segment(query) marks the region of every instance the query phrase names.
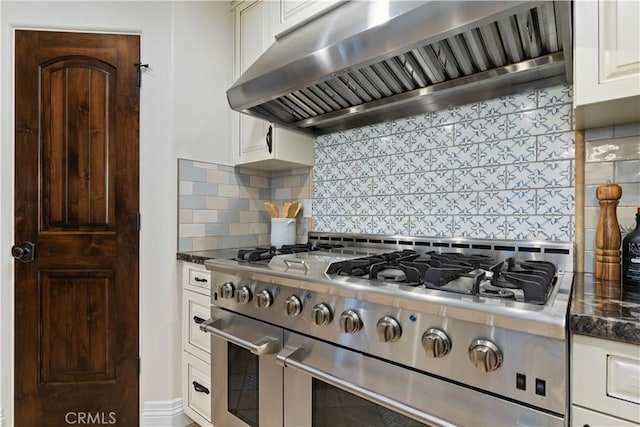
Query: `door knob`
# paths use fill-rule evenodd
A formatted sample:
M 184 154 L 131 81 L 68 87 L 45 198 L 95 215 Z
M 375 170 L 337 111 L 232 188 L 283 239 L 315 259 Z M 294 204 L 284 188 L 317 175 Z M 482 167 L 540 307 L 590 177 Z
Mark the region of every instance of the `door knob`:
M 11 251 L 12 256 L 18 260 L 25 263 L 30 262 L 34 260 L 35 246 L 32 242 L 22 242 L 16 245 L 12 246 Z

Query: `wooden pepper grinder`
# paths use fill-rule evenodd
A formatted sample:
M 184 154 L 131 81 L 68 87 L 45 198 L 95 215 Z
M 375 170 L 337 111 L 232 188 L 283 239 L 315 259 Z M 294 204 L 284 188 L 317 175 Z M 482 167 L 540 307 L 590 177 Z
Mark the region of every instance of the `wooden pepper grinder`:
M 596 196 L 601 207 L 599 220 L 596 232 L 595 278 L 610 281 L 619 281 L 621 276 L 621 254 L 620 250 L 621 236 L 619 225 L 617 218 L 616 209 L 622 194 L 622 190 L 620 186 L 616 184 L 608 183 L 597 187 L 596 192 Z

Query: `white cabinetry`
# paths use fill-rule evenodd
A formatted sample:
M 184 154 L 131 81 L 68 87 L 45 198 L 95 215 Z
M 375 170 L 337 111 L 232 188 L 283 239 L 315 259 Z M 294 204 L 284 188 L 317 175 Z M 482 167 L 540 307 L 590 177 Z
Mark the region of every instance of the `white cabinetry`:
M 574 100 L 576 124 L 578 128 L 589 128 L 640 121 L 640 0 L 579 0 L 574 3 L 574 43 L 575 47 L 574 64 Z
M 244 166 L 268 170 L 288 168 L 313 165 L 313 148 L 314 138 L 308 135 L 283 128 L 275 124 L 243 114 L 237 113 L 234 117 L 234 165 L 239 166 Z M 276 3 L 269 1 L 244 1 L 237 4 L 234 10 L 235 24 L 234 44 L 235 54 L 234 74 L 236 79 L 274 42 L 273 17 L 272 8 L 276 8 Z
M 299 27 L 345 2 L 345 0 L 281 0 L 273 3 L 278 7 L 273 7 L 274 19 L 274 32 L 276 36 L 281 36 L 283 33 L 295 30 L 295 28 Z
M 211 359 L 210 336 L 199 329 L 199 324 L 206 320 L 210 317 L 211 293 L 211 281 L 210 272 L 201 265 L 182 261 L 182 332 L 183 340 L 182 363 L 182 397 L 185 414 L 203 427 L 211 427 Z
M 579 335 L 573 335 L 572 340 L 571 390 L 572 398 L 572 425 L 576 427 L 588 426 L 637 426 L 640 422 L 640 346 L 631 344 Z

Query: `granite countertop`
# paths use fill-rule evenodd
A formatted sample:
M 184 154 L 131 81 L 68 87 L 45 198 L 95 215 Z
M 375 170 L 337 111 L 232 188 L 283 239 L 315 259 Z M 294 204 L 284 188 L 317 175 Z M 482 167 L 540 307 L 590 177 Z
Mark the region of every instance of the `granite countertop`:
M 575 273 L 575 278 L 570 315 L 570 328 L 572 333 L 636 344 L 640 344 L 640 301 L 632 301 L 623 298 L 621 282 L 608 282 L 595 279 L 592 274 Z
M 231 248 L 229 249 L 206 250 L 198 251 L 189 251 L 177 252 L 176 256 L 177 260 L 191 262 L 193 263 L 204 264 L 205 260 L 218 258 L 223 259 L 230 259 L 236 257 L 238 252 L 238 248 Z

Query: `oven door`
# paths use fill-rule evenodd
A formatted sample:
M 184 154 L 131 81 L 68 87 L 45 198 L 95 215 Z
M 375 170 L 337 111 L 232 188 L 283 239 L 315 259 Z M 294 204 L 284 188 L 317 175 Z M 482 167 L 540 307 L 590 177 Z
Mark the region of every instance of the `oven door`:
M 467 426 L 471 425 L 522 426 L 564 426 L 564 418 L 537 410 L 390 363 L 307 337 L 285 331 L 284 340 L 285 346 L 277 356 L 278 362 L 284 369 L 284 427 L 310 426 L 317 427 L 388 426 Z
M 282 425 L 283 369 L 276 363 L 275 354 L 282 348 L 283 338 L 282 329 L 212 306 L 212 317 L 201 325 L 201 329 L 211 334 L 211 354 L 212 424 L 216 426 L 233 427 L 238 426 L 269 427 Z

